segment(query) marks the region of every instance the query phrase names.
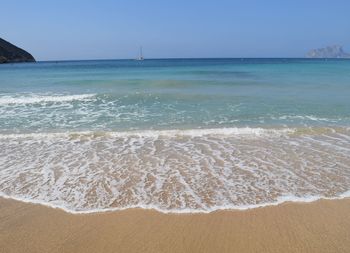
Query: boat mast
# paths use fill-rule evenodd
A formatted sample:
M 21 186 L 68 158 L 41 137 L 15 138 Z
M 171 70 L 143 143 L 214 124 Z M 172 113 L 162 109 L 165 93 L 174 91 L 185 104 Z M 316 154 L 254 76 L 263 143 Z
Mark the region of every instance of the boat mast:
M 140 55 L 139 59 L 142 60 L 143 60 L 143 57 L 142 46 L 140 46 Z

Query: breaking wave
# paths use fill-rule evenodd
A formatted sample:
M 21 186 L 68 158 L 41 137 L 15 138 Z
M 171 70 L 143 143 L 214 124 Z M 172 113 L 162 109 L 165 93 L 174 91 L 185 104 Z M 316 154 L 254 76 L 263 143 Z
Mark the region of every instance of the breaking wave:
M 146 208 L 168 213 L 185 213 L 208 212 L 226 209 L 245 209 L 278 204 L 287 201 L 297 201 L 308 202 L 322 198 L 335 199 L 349 196 L 350 182 L 350 133 L 348 128 L 311 128 L 281 129 L 248 128 L 169 130 L 157 131 L 105 132 L 80 132 L 17 134 L 0 134 L 0 195 L 28 202 L 37 203 L 60 208 L 68 212 L 77 213 L 99 212 L 132 208 Z
M 13 105 L 11 104 L 17 105 L 21 104 L 25 105 L 25 104 L 46 103 L 51 103 L 49 102 L 55 103 L 66 102 L 78 100 L 84 100 L 89 99 L 95 96 L 95 94 L 90 94 L 68 95 L 49 95 L 27 94 L 27 95 L 5 96 L 1 96 L 0 99 L 0 105 Z

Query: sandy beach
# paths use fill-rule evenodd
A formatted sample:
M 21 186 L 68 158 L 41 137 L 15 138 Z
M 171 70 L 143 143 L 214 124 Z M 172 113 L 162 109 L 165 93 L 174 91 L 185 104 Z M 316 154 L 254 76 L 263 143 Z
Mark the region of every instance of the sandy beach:
M 145 210 L 131 210 L 94 214 L 87 214 L 73 215 L 57 209 L 0 198 L 0 251 L 9 253 L 14 252 L 24 252 L 28 253 L 41 252 L 176 252 L 315 252 L 350 252 L 350 199 L 338 200 L 323 200 L 311 203 L 287 203 L 281 205 L 254 209 L 246 211 L 220 211 L 208 214 L 163 214 L 155 211 Z
M 1 1 L 1 18 L 5 21 L 0 34 L 0 253 L 350 253 L 350 32 L 350 1 L 282 1 L 194 1 L 90 1 L 77 0 L 73 1 Z

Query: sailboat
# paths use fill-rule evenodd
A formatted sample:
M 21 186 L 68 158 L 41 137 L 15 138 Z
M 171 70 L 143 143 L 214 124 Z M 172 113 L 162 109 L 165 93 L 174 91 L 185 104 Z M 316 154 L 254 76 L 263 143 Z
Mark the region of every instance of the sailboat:
M 142 47 L 140 47 L 140 52 L 139 57 L 135 60 L 142 61 L 144 60 L 142 49 Z

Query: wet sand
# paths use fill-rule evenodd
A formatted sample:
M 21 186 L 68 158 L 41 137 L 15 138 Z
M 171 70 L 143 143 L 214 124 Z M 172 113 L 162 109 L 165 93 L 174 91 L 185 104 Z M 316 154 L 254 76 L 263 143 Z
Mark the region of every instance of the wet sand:
M 154 211 L 133 209 L 124 211 L 95 214 L 73 215 L 57 209 L 5 199 L 0 199 L 0 252 L 24 252 L 28 253 L 37 252 L 105 252 L 243 252 L 318 252 L 350 252 L 350 199 L 338 200 L 323 200 L 311 203 L 288 203 L 276 206 L 254 209 L 246 211 L 221 211 L 208 214 L 164 214 Z

